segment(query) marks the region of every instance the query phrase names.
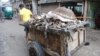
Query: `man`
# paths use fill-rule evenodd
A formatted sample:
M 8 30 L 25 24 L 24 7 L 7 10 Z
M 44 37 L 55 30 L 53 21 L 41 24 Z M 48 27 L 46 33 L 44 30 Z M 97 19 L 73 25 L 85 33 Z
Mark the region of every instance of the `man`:
M 25 23 L 29 21 L 31 19 L 32 13 L 29 9 L 25 8 L 26 7 L 22 4 L 20 4 L 19 7 L 20 7 L 20 11 L 19 12 L 21 21 Z
M 20 21 L 21 25 L 24 25 L 25 27 L 26 35 L 26 39 L 29 40 L 28 36 L 29 28 L 28 22 L 31 20 L 32 14 L 32 13 L 29 9 L 25 8 L 26 7 L 22 4 L 19 5 L 20 9 L 19 13 L 20 15 Z

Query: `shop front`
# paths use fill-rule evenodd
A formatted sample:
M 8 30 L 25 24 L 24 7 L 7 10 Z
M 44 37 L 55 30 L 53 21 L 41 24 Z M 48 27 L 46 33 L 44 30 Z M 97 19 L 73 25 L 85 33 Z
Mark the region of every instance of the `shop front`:
M 90 28 L 100 28 L 100 18 L 99 20 L 100 16 L 100 1 L 98 0 L 94 1 L 90 0 L 92 1 L 88 1 L 88 15 L 86 15 L 92 18 L 89 19 L 91 23 L 90 25 Z

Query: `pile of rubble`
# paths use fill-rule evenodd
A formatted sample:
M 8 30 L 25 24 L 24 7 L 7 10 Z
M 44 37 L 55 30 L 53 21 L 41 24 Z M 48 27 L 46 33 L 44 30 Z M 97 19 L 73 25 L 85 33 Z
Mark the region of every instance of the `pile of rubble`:
M 72 11 L 64 7 L 60 7 L 58 8 L 53 11 L 51 11 L 46 14 L 42 14 L 42 16 L 40 16 L 34 19 L 32 23 L 34 25 L 32 25 L 34 29 L 45 31 L 55 33 L 60 33 L 65 32 L 63 33 L 68 32 L 75 31 L 76 30 L 80 27 L 84 27 L 87 23 L 86 21 L 80 21 L 76 19 L 76 17 Z

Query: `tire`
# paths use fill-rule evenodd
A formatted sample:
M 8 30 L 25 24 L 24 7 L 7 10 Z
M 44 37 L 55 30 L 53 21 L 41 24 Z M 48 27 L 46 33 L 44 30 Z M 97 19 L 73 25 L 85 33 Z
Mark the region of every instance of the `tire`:
M 29 46 L 29 56 L 45 56 L 44 53 L 42 46 L 37 42 L 33 41 L 35 42 L 30 43 Z

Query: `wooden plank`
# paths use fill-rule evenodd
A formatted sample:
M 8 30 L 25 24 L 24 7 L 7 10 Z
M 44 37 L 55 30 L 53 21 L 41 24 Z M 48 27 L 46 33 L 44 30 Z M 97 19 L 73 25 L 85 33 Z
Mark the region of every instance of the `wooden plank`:
M 84 31 L 84 38 L 83 42 L 86 42 L 86 28 Z
M 50 55 L 53 56 L 60 56 L 60 54 L 51 50 L 50 48 L 44 48 L 45 52 Z
M 77 46 L 78 48 L 78 32 L 75 32 L 73 35 L 73 41 L 70 40 L 68 43 L 70 44 L 68 44 L 70 51 L 73 51 Z
M 60 48 L 61 44 L 60 37 L 61 39 L 60 35 L 52 34 L 53 33 L 48 33 L 48 44 L 49 48 L 52 48 L 50 49 L 56 52 L 61 53 Z
M 80 43 L 81 45 L 84 41 L 85 39 L 85 33 L 86 35 L 85 30 L 86 32 L 85 28 L 84 28 L 80 30 Z
M 64 46 L 64 35 L 62 34 L 60 38 L 61 42 L 61 54 L 60 52 L 61 56 L 64 56 L 65 52 L 64 54 L 65 51 Z
M 34 30 L 33 32 L 35 32 L 34 35 L 35 36 L 31 36 L 36 38 L 34 38 L 36 42 L 37 40 L 40 44 L 41 43 L 42 46 L 46 48 L 46 47 L 51 49 L 52 50 L 56 52 L 61 53 L 60 48 L 61 44 L 60 40 L 60 36 L 55 34 L 49 33 L 47 33 L 47 37 L 46 39 L 43 31 Z M 31 31 L 31 33 L 32 33 L 32 32 Z
M 36 40 L 35 37 L 35 33 L 31 27 L 29 30 L 29 36 L 30 34 L 29 38 L 30 36 L 33 41 Z
M 80 31 L 78 31 L 78 46 L 80 46 L 80 40 L 81 42 L 80 37 L 81 39 L 80 35 Z
M 85 18 L 82 16 L 78 16 L 80 17 L 75 17 L 81 19 L 81 18 Z M 91 17 L 85 17 L 86 18 L 92 19 L 91 18 Z

